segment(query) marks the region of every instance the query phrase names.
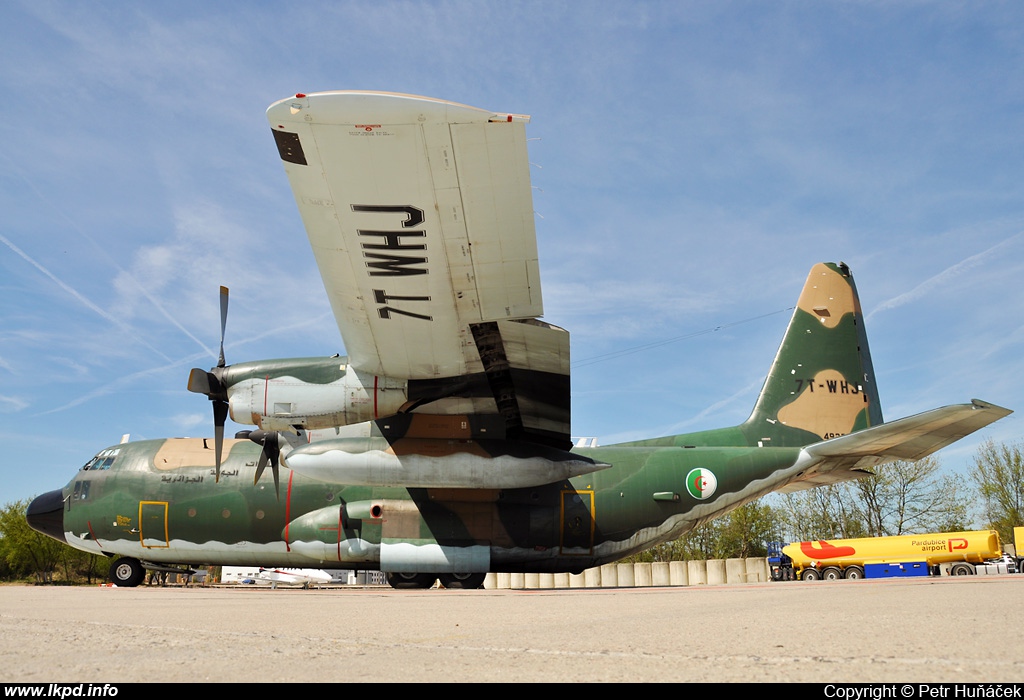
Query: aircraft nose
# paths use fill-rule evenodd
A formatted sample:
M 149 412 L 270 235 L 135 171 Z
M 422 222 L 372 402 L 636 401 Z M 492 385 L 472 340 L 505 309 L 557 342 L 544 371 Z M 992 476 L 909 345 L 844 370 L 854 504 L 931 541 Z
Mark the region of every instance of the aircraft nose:
M 66 542 L 63 525 L 63 514 L 64 502 L 61 490 L 54 490 L 43 494 L 35 498 L 29 505 L 26 512 L 26 519 L 30 527 L 39 532 L 62 542 Z

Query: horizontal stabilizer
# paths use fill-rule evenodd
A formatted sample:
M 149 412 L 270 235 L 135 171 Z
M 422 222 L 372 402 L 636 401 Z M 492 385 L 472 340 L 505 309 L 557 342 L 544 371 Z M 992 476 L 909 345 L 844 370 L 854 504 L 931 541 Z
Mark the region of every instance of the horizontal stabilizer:
M 895 460 L 917 461 L 1013 412 L 1008 409 L 975 399 L 971 403 L 947 406 L 807 446 L 803 450 L 816 463 L 802 475 L 780 491 L 791 492 L 822 485 L 837 483 L 871 475 L 871 467 Z

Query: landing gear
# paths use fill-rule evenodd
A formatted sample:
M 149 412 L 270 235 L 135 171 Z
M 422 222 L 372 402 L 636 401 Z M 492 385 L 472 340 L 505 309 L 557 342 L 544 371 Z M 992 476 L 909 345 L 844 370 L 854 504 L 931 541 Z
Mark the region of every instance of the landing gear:
M 109 577 L 111 581 L 119 587 L 136 587 L 144 581 L 146 573 L 141 563 L 136 559 L 129 557 L 123 557 L 114 561 L 109 570 Z
M 437 579 L 437 575 L 433 574 L 390 572 L 386 574 L 389 585 L 396 589 L 428 589 L 432 587 Z
M 477 589 L 482 588 L 487 573 L 470 573 L 466 574 L 454 573 L 448 574 L 440 574 L 439 578 L 442 586 L 447 589 Z

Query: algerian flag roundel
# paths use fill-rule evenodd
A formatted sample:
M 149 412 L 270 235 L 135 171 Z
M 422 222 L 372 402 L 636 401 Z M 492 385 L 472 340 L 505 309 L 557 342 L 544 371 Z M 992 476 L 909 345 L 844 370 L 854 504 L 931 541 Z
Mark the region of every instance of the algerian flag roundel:
M 714 474 L 710 470 L 702 468 L 697 468 L 690 471 L 686 478 L 686 486 L 687 490 L 691 496 L 699 500 L 703 500 L 709 498 L 715 491 L 717 487 L 717 480 Z

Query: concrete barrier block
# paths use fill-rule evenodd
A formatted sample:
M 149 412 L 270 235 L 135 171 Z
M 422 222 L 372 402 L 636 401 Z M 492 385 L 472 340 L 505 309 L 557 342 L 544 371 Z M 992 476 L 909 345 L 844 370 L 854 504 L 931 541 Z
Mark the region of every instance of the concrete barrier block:
M 747 573 L 746 580 L 749 582 L 766 582 L 770 580 L 770 574 L 767 559 L 764 557 L 750 557 L 746 559 L 746 569 Z
M 687 561 L 687 573 L 689 585 L 699 585 L 708 583 L 707 561 Z
M 555 588 L 554 574 L 548 573 L 540 573 L 538 576 L 538 588 L 543 589 L 551 589 Z
M 525 574 L 521 573 L 512 573 L 510 580 L 510 589 L 521 589 L 525 588 Z
M 633 572 L 634 586 L 639 587 L 649 587 L 653 586 L 653 570 L 652 563 L 649 562 L 633 563 Z
M 600 587 L 618 587 L 618 581 L 617 564 L 608 564 L 600 566 Z
M 671 576 L 669 562 L 653 562 L 651 565 L 651 585 L 659 587 L 671 586 Z
M 707 578 L 708 585 L 723 584 L 727 582 L 726 573 L 725 560 L 717 559 L 713 559 L 706 562 Z
M 617 572 L 617 587 L 635 587 L 634 564 L 620 563 L 615 565 Z
M 685 586 L 689 585 L 688 570 L 688 563 L 684 561 L 669 561 L 670 585 L 675 586 Z
M 589 569 L 585 570 L 584 574 L 585 580 L 585 587 L 590 588 L 598 588 L 602 586 L 601 567 L 594 567 Z
M 495 587 L 499 589 L 507 589 L 511 588 L 511 574 L 507 572 L 500 572 L 496 574 Z
M 725 577 L 726 583 L 733 584 L 737 584 L 746 582 L 746 563 L 744 559 L 730 558 L 725 561 Z
M 524 588 L 533 590 L 541 588 L 540 581 L 540 573 L 526 573 L 524 576 Z

